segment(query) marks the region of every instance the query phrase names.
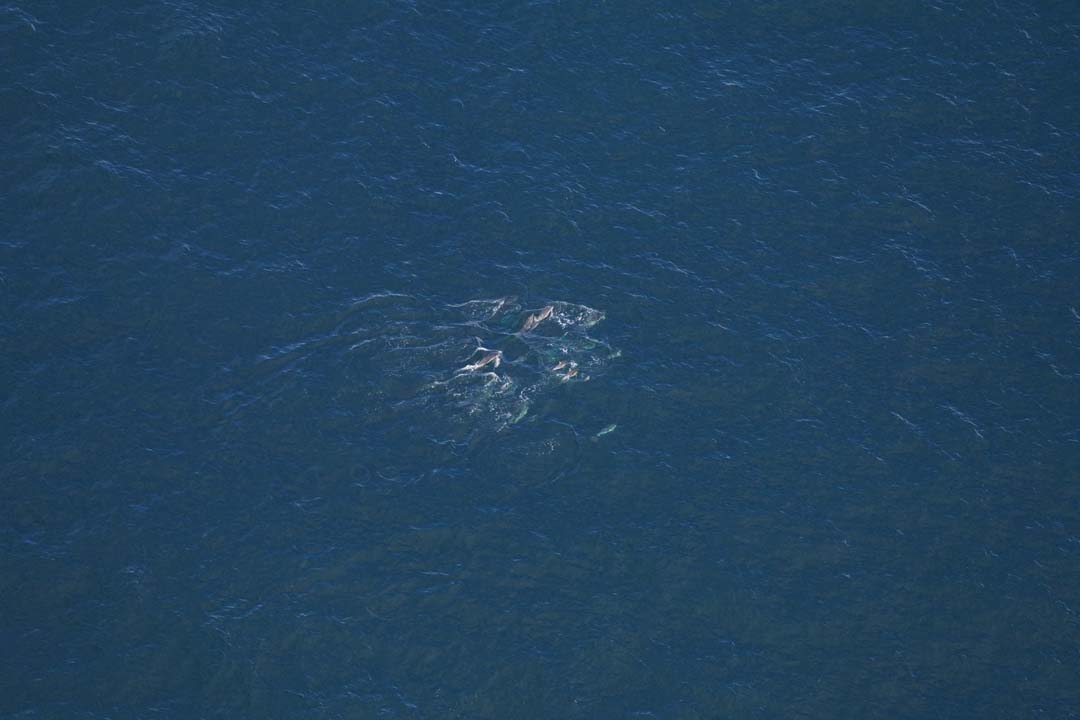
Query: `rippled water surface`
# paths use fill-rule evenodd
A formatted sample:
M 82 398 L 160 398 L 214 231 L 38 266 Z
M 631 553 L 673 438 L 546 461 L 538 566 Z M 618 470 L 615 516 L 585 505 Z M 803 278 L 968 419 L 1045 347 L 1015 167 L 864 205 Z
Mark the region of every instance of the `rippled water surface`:
M 0 718 L 1080 718 L 1080 23 L 1075 2 L 689 3 L 269 3 L 257 9 L 176 0 L 90 5 L 46 1 L 0 5 L 0 178 L 0 401 Z

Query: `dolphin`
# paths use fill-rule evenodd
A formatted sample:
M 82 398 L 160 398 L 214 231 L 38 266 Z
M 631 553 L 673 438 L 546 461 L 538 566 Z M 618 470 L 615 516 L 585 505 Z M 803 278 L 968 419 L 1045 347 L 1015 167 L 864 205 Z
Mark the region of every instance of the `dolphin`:
M 546 305 L 538 311 L 529 315 L 519 332 L 528 332 L 552 315 L 554 309 L 553 305 Z
M 576 362 L 571 360 L 561 360 L 556 365 L 551 368 L 551 372 L 557 373 L 562 370 L 565 370 L 565 373 L 559 376 L 561 381 L 565 381 L 575 377 L 578 373 L 578 366 Z
M 497 369 L 502 361 L 502 350 L 490 350 L 479 346 L 476 351 L 485 351 L 479 360 L 468 364 L 458 370 L 457 373 L 473 372 L 491 364 Z

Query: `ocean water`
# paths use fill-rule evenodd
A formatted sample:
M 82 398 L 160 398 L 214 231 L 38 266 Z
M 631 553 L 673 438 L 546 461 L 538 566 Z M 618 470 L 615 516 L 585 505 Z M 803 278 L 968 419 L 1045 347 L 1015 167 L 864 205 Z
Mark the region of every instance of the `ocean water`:
M 256 8 L 169 0 L 94 5 L 45 0 L 0 5 L 0 178 L 0 401 L 0 718 L 1080 718 L 1080 6 L 1073 2 L 677 3 L 266 3 Z

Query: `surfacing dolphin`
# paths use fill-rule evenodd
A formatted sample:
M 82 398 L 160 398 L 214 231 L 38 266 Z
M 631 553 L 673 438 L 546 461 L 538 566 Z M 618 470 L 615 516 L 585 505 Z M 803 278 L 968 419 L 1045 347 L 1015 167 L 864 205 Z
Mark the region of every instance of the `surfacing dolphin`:
M 524 333 L 533 329 L 542 322 L 551 316 L 554 310 L 554 305 L 546 305 L 535 313 L 530 314 L 524 323 L 519 332 Z
M 458 370 L 457 373 L 473 372 L 482 368 L 490 364 L 497 369 L 501 363 L 503 354 L 501 350 L 492 350 L 482 347 L 478 347 L 474 353 L 483 351 L 484 353 L 479 359 L 474 362 L 467 364 Z

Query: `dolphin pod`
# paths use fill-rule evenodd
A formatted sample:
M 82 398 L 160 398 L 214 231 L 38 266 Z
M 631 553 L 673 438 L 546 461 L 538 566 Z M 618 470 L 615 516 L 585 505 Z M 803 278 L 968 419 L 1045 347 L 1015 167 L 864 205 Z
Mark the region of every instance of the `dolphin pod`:
M 418 392 L 417 403 L 431 407 L 445 399 L 445 407 L 468 424 L 500 431 L 521 421 L 528 415 L 537 396 L 561 385 L 571 385 L 589 380 L 620 353 L 602 341 L 592 338 L 587 331 L 604 318 L 603 312 L 587 306 L 553 299 L 527 309 L 513 296 L 488 299 L 478 299 L 447 306 L 449 316 L 437 327 L 451 337 L 434 347 L 456 348 L 455 357 L 442 367 Z M 466 333 L 473 337 L 453 339 Z

